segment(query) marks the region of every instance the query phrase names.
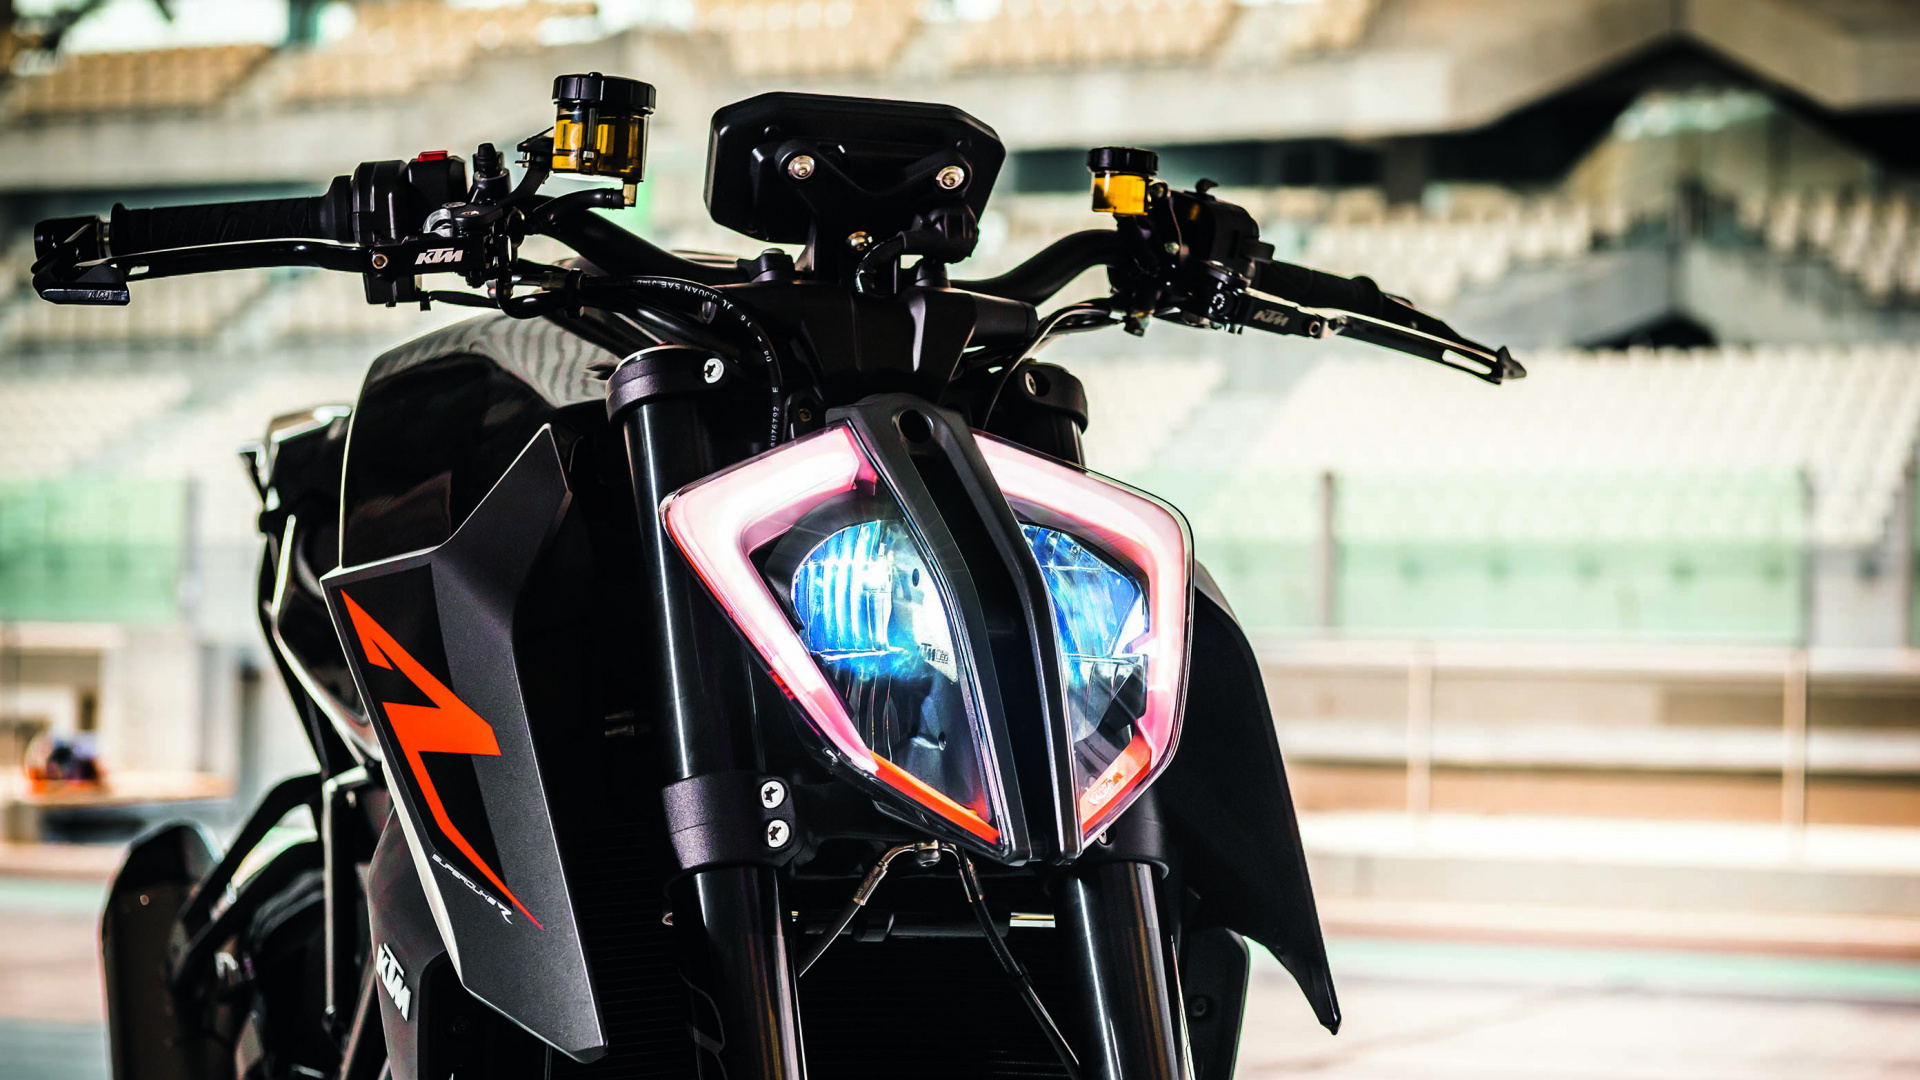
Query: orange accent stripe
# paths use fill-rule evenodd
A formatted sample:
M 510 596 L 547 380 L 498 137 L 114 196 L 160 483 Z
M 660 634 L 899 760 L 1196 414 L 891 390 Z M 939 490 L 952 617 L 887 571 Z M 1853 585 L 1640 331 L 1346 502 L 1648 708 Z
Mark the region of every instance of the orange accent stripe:
M 1144 735 L 1136 734 L 1105 772 L 1093 781 L 1080 797 L 1078 804 L 1079 814 L 1083 829 L 1089 827 L 1105 809 L 1132 789 L 1145 774 L 1151 762 L 1152 750 Z
M 501 754 L 493 728 L 397 644 L 396 640 L 342 590 L 341 596 L 370 664 L 397 669 L 434 704 L 430 706 L 381 702 L 434 821 L 455 847 L 539 929 L 545 928 L 503 882 L 499 874 L 483 861 L 463 834 L 453 825 L 420 755 L 427 752 L 496 756 Z
M 990 843 L 998 843 L 1001 833 L 971 810 L 884 758 L 875 755 L 877 774 L 881 780 L 974 835 Z

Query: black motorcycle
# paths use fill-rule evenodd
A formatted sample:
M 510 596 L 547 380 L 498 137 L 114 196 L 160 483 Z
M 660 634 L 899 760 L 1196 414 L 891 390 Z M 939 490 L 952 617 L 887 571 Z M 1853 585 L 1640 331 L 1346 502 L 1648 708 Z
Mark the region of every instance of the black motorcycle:
M 777 92 L 724 107 L 713 118 L 705 197 L 714 221 L 759 240 L 805 247 L 732 262 L 670 255 L 588 211 L 633 204 L 654 88 L 597 73 L 558 79 L 556 125 L 523 143 L 517 183 L 496 151 L 365 163 L 317 197 L 136 210 L 40 223 L 33 286 L 53 303 L 125 304 L 139 279 L 245 267 L 306 266 L 362 274 L 369 303 L 474 304 L 496 312 L 404 344 L 374 361 L 356 404 L 279 417 L 247 459 L 262 496 L 259 619 L 320 767 L 271 789 L 223 854 L 197 826 L 170 825 L 135 843 L 111 890 L 102 926 L 112 1064 L 118 1080 L 662 1077 L 1075 1077 L 1227 1080 L 1233 1073 L 1253 938 L 1282 961 L 1329 1030 L 1340 1018 L 1279 750 L 1255 657 L 1171 506 L 1080 467 L 1087 403 L 1075 377 L 1034 357 L 1060 335 L 1149 324 L 1361 338 L 1501 382 L 1523 369 L 1373 286 L 1274 261 L 1242 207 L 1156 180 L 1156 156 L 1130 147 L 1092 150 L 1093 199 L 1115 228 L 1071 234 L 1000 277 L 955 281 L 1006 153 L 992 129 L 957 109 L 926 104 Z M 1085 270 L 1106 267 L 1109 295 L 1038 312 Z M 528 235 L 557 237 L 580 256 L 549 266 L 516 257 Z M 317 838 L 263 847 L 275 823 L 304 809 Z M 540 186 L 561 172 L 620 182 L 544 198 Z M 437 274 L 459 274 L 470 290 L 427 290 Z

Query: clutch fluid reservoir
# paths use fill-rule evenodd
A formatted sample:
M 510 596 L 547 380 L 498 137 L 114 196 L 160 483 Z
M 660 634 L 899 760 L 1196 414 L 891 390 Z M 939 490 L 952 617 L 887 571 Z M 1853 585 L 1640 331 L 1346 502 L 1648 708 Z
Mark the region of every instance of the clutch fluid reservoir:
M 1092 208 L 1096 211 L 1122 216 L 1138 216 L 1147 214 L 1148 182 L 1158 170 L 1157 155 L 1151 151 L 1129 147 L 1103 147 L 1091 150 L 1088 155 L 1088 168 L 1093 175 L 1092 188 Z
M 627 206 L 635 202 L 637 183 L 643 178 L 646 150 L 647 119 L 654 110 L 656 94 L 653 84 L 594 72 L 557 77 L 552 91 L 556 108 L 551 171 L 620 178 Z

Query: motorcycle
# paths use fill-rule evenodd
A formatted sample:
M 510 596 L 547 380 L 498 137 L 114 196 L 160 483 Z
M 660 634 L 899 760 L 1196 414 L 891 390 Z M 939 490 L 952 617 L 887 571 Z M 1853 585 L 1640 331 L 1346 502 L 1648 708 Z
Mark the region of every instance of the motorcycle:
M 1234 1068 L 1254 940 L 1280 959 L 1329 1031 L 1340 1016 L 1282 761 L 1255 656 L 1172 506 L 1081 466 L 1088 402 L 1073 374 L 1036 356 L 1063 335 L 1168 322 L 1201 329 L 1354 337 L 1501 382 L 1524 369 L 1373 285 L 1278 262 L 1244 208 L 1158 180 L 1155 154 L 1121 146 L 1090 151 L 1093 200 L 1114 227 L 1071 234 L 999 277 L 955 281 L 1007 152 L 990 127 L 946 105 L 770 92 L 720 109 L 712 120 L 705 200 L 715 222 L 778 247 L 739 261 L 671 254 L 588 211 L 634 204 L 656 95 L 648 83 L 591 73 L 558 78 L 554 127 L 522 143 L 517 183 L 498 149 L 365 163 L 315 197 L 139 209 L 39 223 L 32 285 L 52 303 L 125 305 L 139 280 L 244 267 L 303 266 L 362 275 L 369 303 L 485 306 L 492 313 L 424 336 L 375 359 L 356 403 L 280 416 L 245 457 L 262 498 L 258 620 L 319 767 L 272 787 L 223 851 L 196 825 L 166 825 L 132 845 L 101 920 L 112 1067 L 117 1080 L 898 1076 L 1228 1080 Z M 1069 282 L 1102 266 L 1109 294 L 1040 312 Z M 535 234 L 579 253 L 552 265 L 518 257 Z M 604 183 L 552 197 L 538 189 L 560 174 Z M 301 840 L 273 828 L 291 813 L 312 824 Z M 480 292 L 427 287 L 448 273 Z

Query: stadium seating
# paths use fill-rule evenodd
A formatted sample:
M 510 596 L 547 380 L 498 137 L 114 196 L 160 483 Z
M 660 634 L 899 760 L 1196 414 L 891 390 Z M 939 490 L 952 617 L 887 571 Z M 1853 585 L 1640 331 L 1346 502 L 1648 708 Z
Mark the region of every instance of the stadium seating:
M 1150 458 L 1117 472 L 1187 508 L 1204 556 L 1257 623 L 1274 629 L 1315 624 L 1314 549 L 1325 527 L 1337 538 L 1338 625 L 1357 630 L 1480 632 L 1546 631 L 1765 640 L 1787 640 L 1802 628 L 1803 551 L 1876 549 L 1887 533 L 1920 427 L 1920 351 L 1909 347 L 1774 348 L 1528 356 L 1534 379 L 1495 390 L 1454 374 L 1397 359 L 1338 359 L 1317 366 L 1265 417 L 1253 448 L 1200 472 L 1164 468 L 1215 438 L 1211 430 L 1178 432 Z
M 1239 9 L 1231 0 L 1005 0 L 993 16 L 967 25 L 948 57 L 953 70 L 1075 67 L 1190 62 L 1211 54 L 1228 32 Z
M 1489 284 L 1504 276 L 1513 264 L 1576 258 L 1591 249 L 1596 234 L 1592 212 L 1584 206 L 1546 203 L 1510 207 L 1496 215 L 1418 217 L 1406 215 L 1371 214 L 1350 202 L 1346 208 L 1336 207 L 1330 221 L 1312 230 L 1302 258 L 1320 270 L 1348 275 L 1367 274 L 1377 277 L 1389 291 L 1402 292 L 1422 304 L 1444 306 L 1467 284 Z
M 277 89 L 281 101 L 288 104 L 383 98 L 464 74 L 474 57 L 482 51 L 528 48 L 539 44 L 540 26 L 549 19 L 588 16 L 598 10 L 591 0 L 552 3 L 539 0 L 501 7 L 457 8 L 429 0 L 398 0 L 392 3 L 355 5 L 356 25 L 345 37 L 313 51 L 289 57 Z
M 1377 0 L 1320 0 L 1308 3 L 1292 2 L 1267 3 L 1250 6 L 1242 15 L 1223 52 L 1228 63 L 1260 64 L 1352 49 L 1359 44 L 1379 4 Z
M 47 74 L 21 79 L 8 99 L 7 111 L 13 118 L 47 118 L 73 114 L 203 109 L 218 103 L 269 57 L 271 50 L 265 45 L 232 45 L 209 47 L 77 54 L 64 57 L 59 67 Z
M 114 343 L 197 340 L 215 336 L 268 287 L 270 276 L 265 270 L 243 270 L 189 277 L 157 279 L 140 283 L 134 290 L 132 302 L 126 308 L 62 306 L 33 302 L 13 306 L 4 325 L 4 338 L 9 344 Z
M 162 622 L 177 614 L 188 498 L 179 482 L 91 476 L 38 481 L 0 480 L 0 620 Z
M 178 374 L 131 372 L 108 375 L 6 378 L 0 381 L 0 478 L 15 480 L 58 476 L 87 461 L 112 440 L 179 405 L 189 392 L 189 378 Z
M 259 501 L 236 457 L 240 446 L 260 439 L 275 415 L 321 404 L 354 402 L 365 366 L 331 365 L 321 371 L 272 373 L 246 382 L 203 405 L 171 415 L 129 465 L 132 473 L 162 479 L 192 478 L 196 487 L 200 536 L 210 543 L 252 541 Z
M 1847 197 L 1838 191 L 1792 191 L 1771 198 L 1755 197 L 1742 200 L 1737 210 L 1740 224 L 1763 240 L 1768 250 L 1781 257 L 1804 255 L 1823 260 L 1876 303 L 1900 299 L 1920 303 L 1920 215 L 1905 197 L 1898 195 L 1881 198 L 1863 194 Z
M 1087 463 L 1098 469 L 1118 475 L 1134 474 L 1151 466 L 1167 441 L 1214 392 L 1225 376 L 1225 366 L 1216 360 L 1187 360 L 1144 357 L 1069 364 L 1071 371 L 1082 381 L 1092 410 L 1097 410 L 1097 422 L 1089 426 L 1083 446 Z
M 915 5 L 894 0 L 707 0 L 698 11 L 697 28 L 722 36 L 735 71 L 748 76 L 798 76 L 876 74 L 888 68 L 919 24 Z

